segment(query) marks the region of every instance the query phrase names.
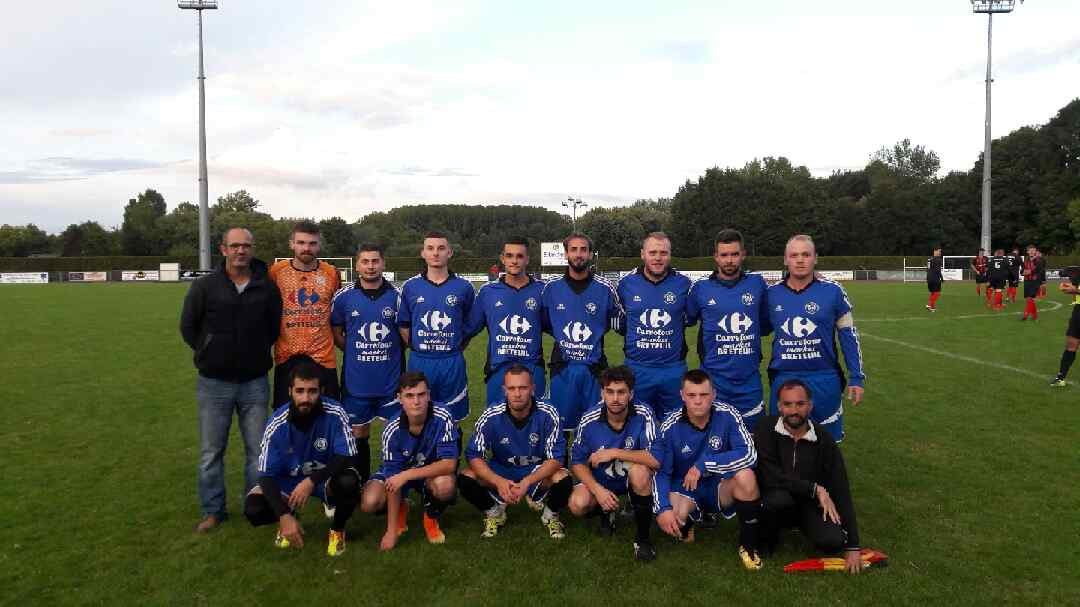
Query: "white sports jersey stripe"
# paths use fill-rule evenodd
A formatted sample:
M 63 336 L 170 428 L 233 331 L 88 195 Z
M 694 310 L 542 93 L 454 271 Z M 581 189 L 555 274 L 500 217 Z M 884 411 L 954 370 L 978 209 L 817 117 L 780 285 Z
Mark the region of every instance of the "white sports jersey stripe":
M 264 432 L 260 447 L 260 454 L 258 462 L 258 472 L 267 472 L 266 466 L 268 455 L 269 445 L 276 430 L 281 424 L 287 421 L 288 417 L 288 409 L 281 413 L 270 420 Z
M 506 403 L 501 403 L 488 408 L 477 420 L 474 430 L 474 436 L 479 450 L 482 451 L 486 449 L 485 441 L 483 431 L 488 421 L 493 417 L 506 411 Z
M 383 461 L 392 461 L 393 458 L 389 448 L 390 441 L 394 433 L 398 431 L 400 426 L 398 418 L 388 424 L 384 429 L 382 436 L 382 443 Z

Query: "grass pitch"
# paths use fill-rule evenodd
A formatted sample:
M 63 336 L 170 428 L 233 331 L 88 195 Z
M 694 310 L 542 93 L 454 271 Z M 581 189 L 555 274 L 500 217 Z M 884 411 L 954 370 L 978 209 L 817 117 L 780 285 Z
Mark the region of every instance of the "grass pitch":
M 1017 321 L 1022 302 L 1003 314 L 986 311 L 970 283 L 947 283 L 936 314 L 925 311 L 926 290 L 921 284 L 849 283 L 868 374 L 866 403 L 847 410 L 845 450 L 864 544 L 889 553 L 890 567 L 854 578 L 824 574 L 784 575 L 782 564 L 811 555 L 802 537 L 789 532 L 779 553 L 758 573 L 744 572 L 735 554 L 735 523 L 698 532 L 695 545 L 674 545 L 654 529 L 660 559 L 644 566 L 631 561 L 632 523 L 627 519 L 613 540 L 596 536 L 593 521 L 579 522 L 567 513 L 568 539 L 551 541 L 534 513 L 523 506 L 510 509 L 510 521 L 496 540 L 481 540 L 480 514 L 462 500 L 444 517 L 445 546 L 428 546 L 415 508 L 410 531 L 391 554 L 376 552 L 385 521 L 358 512 L 349 524 L 349 551 L 337 560 L 325 557 L 326 522 L 313 499 L 304 514 L 307 548 L 280 552 L 272 547 L 273 527 L 252 529 L 242 517 L 242 442 L 234 430 L 227 462 L 230 520 L 220 531 L 201 537 L 190 532 L 199 515 L 195 491 L 197 427 L 192 359 L 177 330 L 185 284 L 0 286 L 7 321 L 0 328 L 0 382 L 4 386 L 3 473 L 0 491 L 0 603 L 16 605 L 443 604 L 482 605 L 595 605 L 614 600 L 643 604 L 858 604 L 1047 605 L 1079 603 L 1080 457 L 1076 420 L 1080 387 L 1053 390 L 1046 384 L 1057 368 L 1069 306 L 1066 298 L 1052 291 L 1037 323 Z M 480 399 L 484 341 L 481 336 L 468 351 L 474 418 Z M 622 361 L 620 337 L 612 336 L 607 345 L 612 364 Z

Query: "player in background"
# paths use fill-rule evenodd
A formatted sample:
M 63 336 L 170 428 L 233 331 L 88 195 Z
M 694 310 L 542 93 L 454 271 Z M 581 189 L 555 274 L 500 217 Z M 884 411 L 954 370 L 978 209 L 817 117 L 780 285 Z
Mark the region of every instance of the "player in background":
M 1000 310 L 1004 309 L 1003 297 L 1006 284 L 1009 278 L 1010 270 L 1008 262 L 1004 254 L 1004 250 L 999 248 L 994 251 L 994 256 L 989 259 L 988 266 L 988 293 L 992 293 L 992 300 L 988 296 L 988 303 L 993 310 Z
M 1034 320 L 1038 320 L 1038 311 L 1035 301 L 1041 287 L 1040 276 L 1040 265 L 1041 259 L 1037 254 L 1037 248 L 1033 245 L 1028 245 L 1027 250 L 1027 255 L 1023 262 L 1022 269 L 1024 281 L 1024 288 L 1025 308 L 1020 321 L 1026 320 L 1029 316 Z
M 290 399 L 273 413 L 268 422 L 263 436 L 258 464 L 259 482 L 248 494 L 245 503 L 245 515 L 254 527 L 277 522 L 279 526 L 275 542 L 277 548 L 303 547 L 303 531 L 296 516 L 312 494 L 334 509 L 327 551 L 328 556 L 340 556 L 346 549 L 345 524 L 355 510 L 361 486 L 359 474 L 351 465 L 356 449 L 347 415 L 341 407 L 321 395 L 322 371 L 315 362 L 302 361 L 294 365 L 289 375 Z
M 623 312 L 616 290 L 609 282 L 594 274 L 590 267 L 593 259 L 592 241 L 584 234 L 572 234 L 562 241 L 568 264 L 566 275 L 544 285 L 541 299 L 543 328 L 555 338 L 551 357 L 550 400 L 560 414 L 560 426 L 568 432 L 575 428 L 585 410 L 600 400 L 599 385 L 596 376 L 608 365 L 604 349 L 604 336 L 609 328 L 620 330 Z
M 932 257 L 928 259 L 926 280 L 929 292 L 929 297 L 926 309 L 932 312 L 936 311 L 936 302 L 940 296 L 942 287 L 943 278 L 942 274 L 943 264 L 942 251 L 941 247 L 935 247 L 932 252 Z
M 972 261 L 970 265 L 975 277 L 977 294 L 981 294 L 983 286 L 988 281 L 987 270 L 988 260 L 985 249 L 980 248 L 977 255 Z M 991 296 L 988 289 L 986 295 L 987 302 L 989 303 Z
M 640 253 L 642 265 L 619 281 L 616 289 L 618 297 L 625 311 L 625 320 L 620 330 L 625 336 L 624 346 L 625 364 L 632 369 L 636 382 L 635 394 L 639 400 L 651 406 L 657 418 L 663 419 L 668 412 L 679 407 L 678 383 L 688 368 L 685 361 L 687 352 L 685 336 L 687 296 L 692 281 L 671 267 L 671 240 L 662 232 L 652 232 L 644 238 Z
M 524 239 L 511 239 L 504 243 L 500 259 L 505 269 L 505 274 L 482 286 L 477 293 L 466 324 L 466 335 L 471 338 L 486 328 L 488 333 L 487 355 L 484 368 L 487 389 L 485 406 L 503 401 L 503 375 L 511 364 L 521 364 L 530 368 L 537 393 L 544 394 L 546 386 L 542 344 L 541 297 L 543 283 L 532 278 L 527 272 L 529 262 L 528 241 Z
M 1037 260 L 1037 266 L 1039 286 L 1037 299 L 1042 299 L 1046 297 L 1046 262 L 1041 251 L 1036 248 L 1035 252 Z
M 844 438 L 842 394 L 847 383 L 847 397 L 857 406 L 863 398 L 864 377 L 860 344 L 852 313 L 852 305 L 840 283 L 815 277 L 816 251 L 812 239 L 806 235 L 797 235 L 788 240 L 785 250 L 785 265 L 789 274 L 784 280 L 768 288 L 771 324 L 775 330 L 769 367 L 770 383 L 770 411 L 776 411 L 777 388 L 789 379 L 796 378 L 809 385 L 816 398 L 811 420 L 830 431 L 837 443 Z M 836 344 L 838 339 L 849 377 L 842 374 Z
M 580 483 L 574 487 L 568 506 L 575 516 L 599 516 L 601 534 L 614 535 L 620 496 L 627 494 L 633 510 L 636 527 L 634 554 L 636 560 L 645 562 L 655 560 L 656 551 L 649 538 L 652 521 L 652 476 L 658 465 L 650 450 L 656 431 L 651 408 L 647 405 L 634 403 L 635 375 L 627 365 L 605 369 L 601 374 L 602 398 L 601 405 L 583 416 L 577 430 L 571 456 L 571 470 Z
M 692 370 L 687 373 L 681 383 L 682 409 L 672 413 L 663 423 L 650 451 L 660 466 L 655 473 L 653 500 L 657 523 L 662 531 L 685 542 L 693 542 L 693 524 L 700 519 L 703 512 L 720 512 L 727 518 L 738 515 L 740 526 L 738 554 L 744 566 L 751 570 L 762 569 L 762 562 L 758 552 L 761 509 L 760 494 L 753 469 L 757 456 L 752 437 L 743 424 L 740 414 L 730 405 L 717 401 L 708 376 L 703 370 Z
M 1018 247 L 1014 247 L 1011 253 L 1007 258 L 1009 271 L 1007 282 L 1008 283 L 1007 292 L 1009 303 L 1015 303 L 1019 284 L 1023 261 Z
M 709 376 L 718 399 L 736 407 L 748 428 L 752 430 L 764 410 L 763 387 L 759 370 L 762 357 L 761 338 L 770 333 L 766 283 L 760 275 L 746 273 L 742 268 L 745 252 L 741 233 L 733 229 L 725 229 L 718 233 L 714 247 L 714 260 L 717 268 L 709 278 L 694 282 L 688 297 L 687 315 L 689 325 L 701 321 L 698 337 L 698 349 L 702 368 Z
M 528 496 L 540 505 L 541 520 L 552 539 L 564 539 L 565 529 L 557 514 L 566 506 L 572 490 L 572 479 L 562 464 L 565 446 L 560 431 L 558 412 L 551 405 L 535 399 L 531 371 L 523 365 L 513 364 L 504 375 L 504 400 L 487 408 L 477 419 L 474 433 L 465 451 L 468 468 L 457 476 L 460 495 L 484 513 L 484 538 L 494 538 L 506 520 L 506 505 L 518 503 Z
M 1066 387 L 1065 379 L 1076 357 L 1077 350 L 1080 345 L 1080 288 L 1076 285 L 1077 277 L 1071 276 L 1069 280 L 1064 280 L 1059 283 L 1059 290 L 1063 293 L 1073 296 L 1072 311 L 1066 331 L 1066 340 L 1065 349 L 1062 354 L 1058 374 L 1051 380 L 1050 385 L 1054 387 Z
M 288 379 L 291 368 L 300 361 L 312 359 L 322 367 L 322 388 L 325 394 L 334 399 L 339 399 L 339 388 L 336 368 L 336 356 L 330 324 L 331 300 L 341 285 L 337 268 L 318 259 L 321 237 L 319 225 L 309 221 L 298 221 L 292 228 L 289 245 L 294 255 L 292 259 L 277 261 L 269 270 L 270 277 L 276 283 L 281 294 L 283 306 L 280 334 L 274 348 L 275 365 L 273 407 L 287 402 L 289 398 Z
M 391 420 L 397 413 L 395 395 L 398 385 L 396 378 L 404 371 L 404 352 L 397 326 L 397 318 L 400 292 L 382 276 L 385 265 L 383 246 L 372 243 L 359 245 L 355 266 L 359 279 L 352 285 L 346 285 L 334 296 L 330 319 L 335 344 L 343 351 L 341 394 L 341 403 L 348 415 L 358 450 L 355 466 L 366 482 L 371 470 L 369 441 L 370 423 L 376 415 Z
M 424 239 L 420 254 L 426 265 L 424 272 L 404 282 L 398 316 L 398 325 L 403 340 L 409 347 L 407 370 L 423 372 L 428 379 L 432 399 L 445 405 L 457 422 L 469 415 L 466 366 L 463 351 L 465 344 L 465 325 L 474 301 L 475 293 L 472 285 L 449 270 L 449 262 L 453 252 L 445 235 L 438 232 L 428 232 Z
M 387 526 L 380 543 L 380 550 L 393 549 L 400 535 L 407 531 L 409 504 L 406 500 L 409 491 L 416 490 L 422 495 L 424 505 L 423 524 L 427 540 L 434 544 L 445 543 L 445 536 L 439 525 L 441 515 L 454 499 L 456 488 L 455 482 L 458 454 L 459 429 L 448 411 L 431 401 L 426 379 L 420 372 L 407 372 L 400 376 L 398 396 L 401 412 L 399 416 L 389 421 L 382 433 L 382 464 L 363 489 L 361 508 L 366 514 L 386 509 Z

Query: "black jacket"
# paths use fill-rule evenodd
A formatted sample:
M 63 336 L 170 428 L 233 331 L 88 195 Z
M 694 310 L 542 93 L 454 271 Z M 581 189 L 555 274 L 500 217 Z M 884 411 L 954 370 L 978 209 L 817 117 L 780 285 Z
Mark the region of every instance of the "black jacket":
M 273 365 L 271 349 L 279 335 L 282 311 L 281 295 L 276 285 L 269 277 L 266 263 L 252 258 L 251 263 L 252 276 L 243 293 L 238 293 L 234 284 L 225 271 L 223 262 L 213 274 L 201 277 L 193 283 L 186 296 L 180 322 L 180 329 L 184 340 L 194 351 L 194 363 L 200 374 L 205 377 L 235 382 L 248 381 L 266 374 Z
M 754 432 L 754 440 L 758 458 L 756 471 L 758 482 L 764 494 L 777 489 L 789 491 L 796 499 L 812 499 L 816 502 L 814 484 L 825 486 L 841 518 L 841 525 L 847 533 L 849 546 L 859 546 L 859 538 L 854 507 L 842 454 L 828 430 L 814 424 L 817 441 L 802 439 L 796 442 L 790 436 L 778 433 L 775 429 L 779 416 L 773 415 L 759 419 Z

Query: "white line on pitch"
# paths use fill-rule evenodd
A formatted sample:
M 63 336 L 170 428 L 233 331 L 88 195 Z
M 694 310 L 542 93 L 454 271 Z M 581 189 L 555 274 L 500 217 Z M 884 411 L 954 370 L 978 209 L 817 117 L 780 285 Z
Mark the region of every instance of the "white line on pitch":
M 873 322 L 923 321 L 933 319 L 932 313 L 928 311 L 926 315 L 915 317 L 887 318 L 860 318 L 856 317 L 856 323 Z M 980 318 L 988 317 L 1009 318 L 1013 318 L 1011 314 L 998 312 L 999 313 L 989 313 L 949 316 L 944 317 L 946 320 Z M 1052 301 L 1047 302 L 1048 306 L 1055 306 L 1039 309 L 1039 312 L 1044 313 L 1058 310 L 1064 305 L 1060 302 Z
M 865 333 L 864 331 L 859 331 L 859 336 L 868 338 L 900 346 L 927 353 L 934 354 L 944 357 L 1009 371 L 1040 379 L 1047 379 L 1048 375 L 1034 372 L 1029 370 L 998 363 L 983 360 L 976 358 L 927 347 L 914 344 L 894 339 Z

